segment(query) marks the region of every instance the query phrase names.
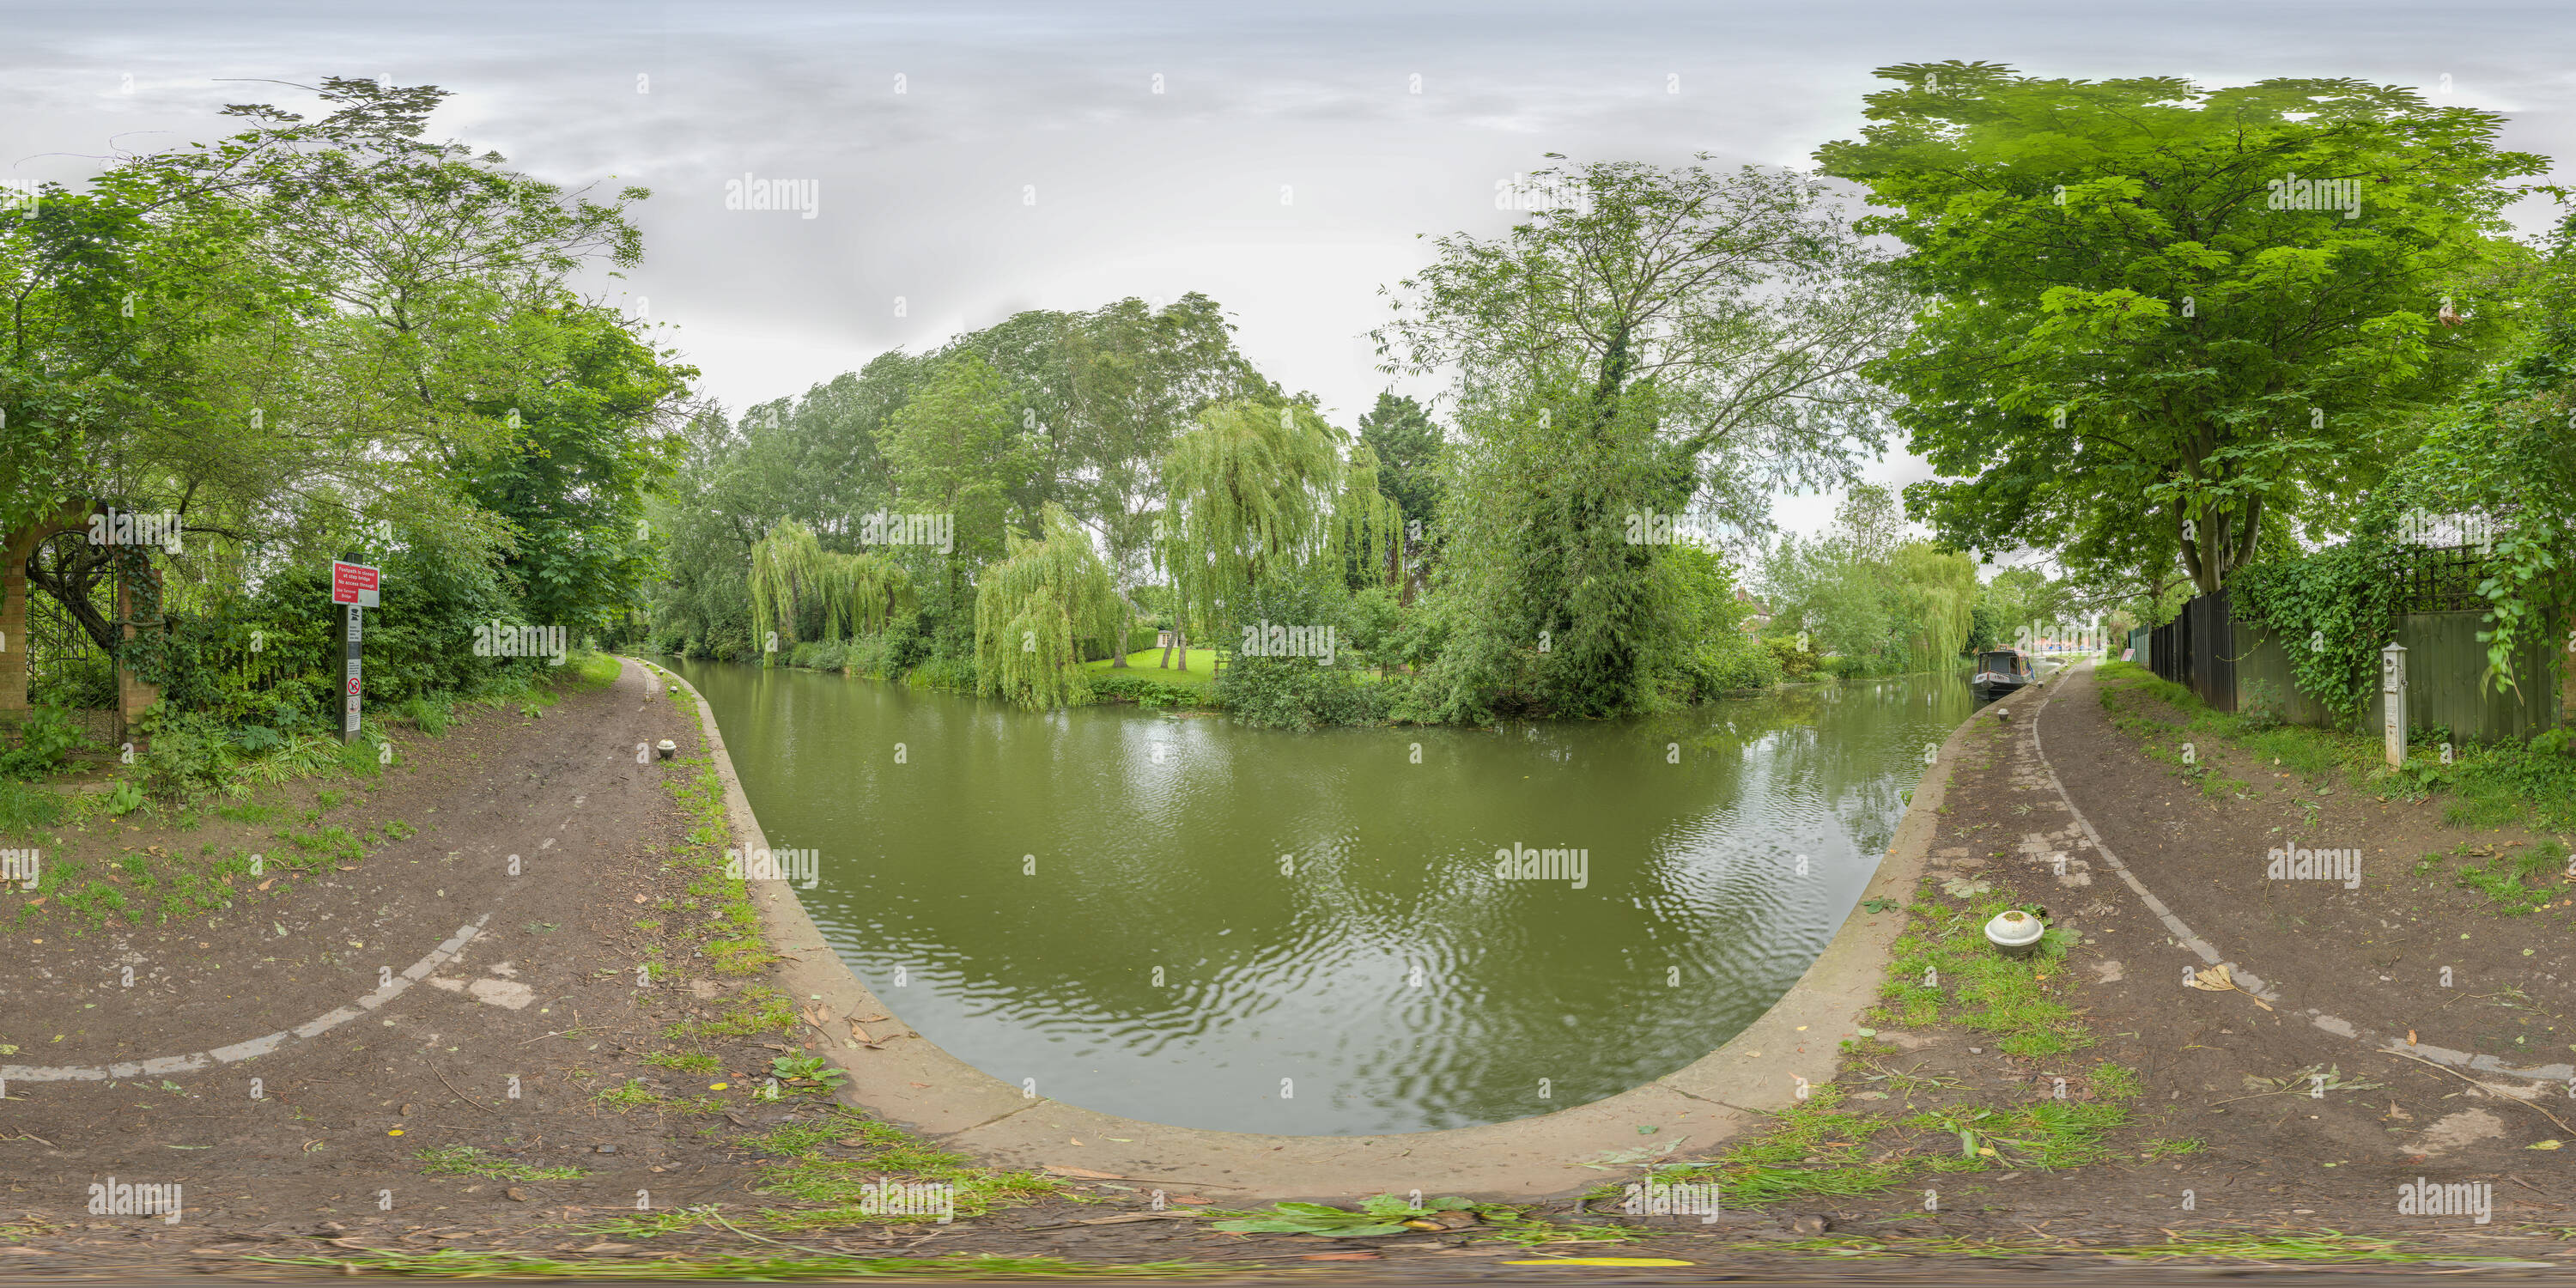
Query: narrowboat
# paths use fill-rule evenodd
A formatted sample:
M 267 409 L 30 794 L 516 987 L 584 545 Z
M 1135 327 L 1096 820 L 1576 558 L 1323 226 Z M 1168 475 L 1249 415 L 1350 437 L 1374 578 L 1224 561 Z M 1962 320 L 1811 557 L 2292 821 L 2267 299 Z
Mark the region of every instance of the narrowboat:
M 2029 657 L 2016 647 L 1983 651 L 1978 655 L 1977 670 L 1971 681 L 1978 702 L 1989 702 L 2017 691 L 2036 680 L 2036 675 Z

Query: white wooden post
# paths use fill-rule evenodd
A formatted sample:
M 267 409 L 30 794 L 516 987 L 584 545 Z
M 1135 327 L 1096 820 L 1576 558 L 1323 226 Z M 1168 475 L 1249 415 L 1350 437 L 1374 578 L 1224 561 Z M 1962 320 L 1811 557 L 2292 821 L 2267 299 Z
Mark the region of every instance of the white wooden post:
M 2382 650 L 2383 721 L 2386 759 L 2391 767 L 2402 767 L 2407 757 L 2407 717 L 2406 704 L 2407 682 L 2404 645 L 2393 642 Z

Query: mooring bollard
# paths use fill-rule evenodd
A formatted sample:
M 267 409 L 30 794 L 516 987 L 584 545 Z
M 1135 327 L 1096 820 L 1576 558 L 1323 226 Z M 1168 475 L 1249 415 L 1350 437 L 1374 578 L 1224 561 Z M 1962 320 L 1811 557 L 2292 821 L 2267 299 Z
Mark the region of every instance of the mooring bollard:
M 663 739 L 658 744 L 656 749 L 659 758 L 663 760 L 671 760 L 676 754 L 676 745 L 674 741 L 669 739 Z
M 2386 762 L 2393 767 L 2402 767 L 2407 757 L 2407 732 L 2405 647 L 2393 641 L 2382 650 L 2383 720 Z
M 2004 955 L 2014 957 L 2028 956 L 2036 949 L 2045 932 L 2045 926 L 2038 917 L 2020 909 L 2007 909 L 1988 922 L 1984 931 L 1989 942 Z

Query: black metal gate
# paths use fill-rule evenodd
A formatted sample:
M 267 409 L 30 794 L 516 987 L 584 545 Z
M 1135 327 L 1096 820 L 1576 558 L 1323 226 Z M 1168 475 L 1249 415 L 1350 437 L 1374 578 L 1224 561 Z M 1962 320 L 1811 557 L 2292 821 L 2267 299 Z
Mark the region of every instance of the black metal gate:
M 83 530 L 62 531 L 36 544 L 28 557 L 27 670 L 28 696 L 32 703 L 65 709 L 93 740 L 109 744 L 119 739 L 117 678 L 114 660 L 101 651 L 71 607 L 40 586 L 39 580 L 70 586 L 93 615 L 113 623 L 117 617 L 117 581 L 112 561 L 98 559 Z
M 2228 593 L 2223 591 L 2190 599 L 2173 621 L 2152 629 L 2150 641 L 2150 667 L 2158 676 L 2191 689 L 2214 709 L 2233 713 L 2236 706 L 2235 651 Z

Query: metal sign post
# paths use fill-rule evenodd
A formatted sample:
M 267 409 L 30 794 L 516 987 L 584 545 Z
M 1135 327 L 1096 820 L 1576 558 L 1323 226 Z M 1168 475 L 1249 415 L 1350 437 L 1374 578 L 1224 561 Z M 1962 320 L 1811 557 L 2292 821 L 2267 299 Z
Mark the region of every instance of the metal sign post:
M 342 607 L 345 669 L 343 744 L 355 742 L 359 728 L 362 688 L 361 648 L 363 608 L 380 605 L 380 574 L 377 568 L 334 560 L 331 567 L 331 600 Z
M 2391 767 L 2402 767 L 2407 757 L 2407 682 L 2404 646 L 2393 642 L 2382 650 L 2383 722 L 2386 760 Z

